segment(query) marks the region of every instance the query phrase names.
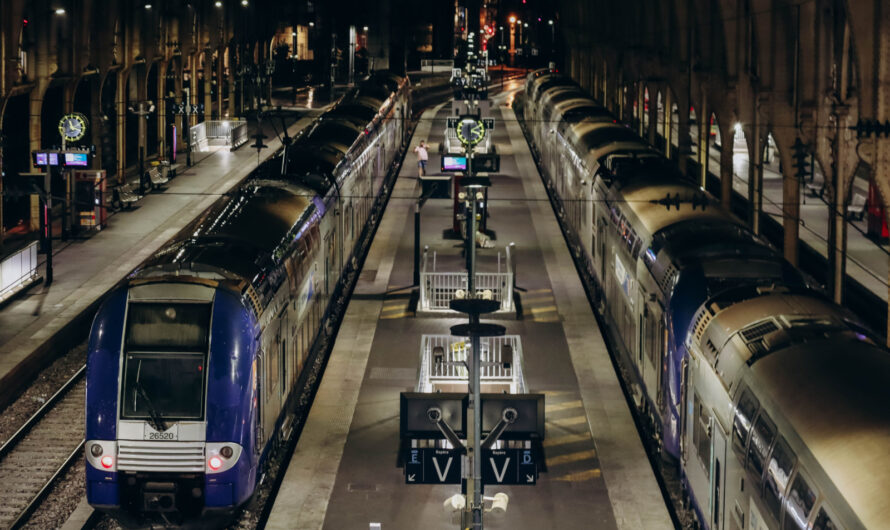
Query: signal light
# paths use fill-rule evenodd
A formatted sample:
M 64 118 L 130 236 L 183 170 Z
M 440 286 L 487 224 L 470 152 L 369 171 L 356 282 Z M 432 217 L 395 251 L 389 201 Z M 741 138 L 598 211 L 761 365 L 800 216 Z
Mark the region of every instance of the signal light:
M 101 458 L 100 462 L 103 467 L 107 469 L 111 469 L 112 468 L 114 463 L 113 458 L 112 456 L 108 455 L 106 455 Z
M 222 461 L 219 457 L 215 456 L 214 456 L 209 459 L 208 463 L 209 467 L 213 470 L 218 470 L 222 465 Z

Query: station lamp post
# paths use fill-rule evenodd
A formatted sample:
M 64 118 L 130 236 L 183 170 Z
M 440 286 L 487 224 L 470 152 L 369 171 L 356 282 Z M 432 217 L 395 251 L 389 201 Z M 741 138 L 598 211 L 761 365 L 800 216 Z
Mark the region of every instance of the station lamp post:
M 128 107 L 129 112 L 137 116 L 138 122 L 138 127 L 139 161 L 139 191 L 140 195 L 144 195 L 145 190 L 144 185 L 144 163 L 145 153 L 146 123 L 147 117 L 155 112 L 155 104 L 151 101 L 142 101 Z

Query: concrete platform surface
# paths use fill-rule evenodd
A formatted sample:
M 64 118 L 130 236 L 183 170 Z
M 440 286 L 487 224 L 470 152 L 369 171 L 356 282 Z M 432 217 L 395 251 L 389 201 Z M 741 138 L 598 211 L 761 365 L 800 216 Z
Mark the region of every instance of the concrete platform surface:
M 604 344 L 515 116 L 504 104 L 510 93 L 497 96 L 495 141 L 502 149 L 501 175 L 492 176 L 490 228 L 497 233 L 496 248 L 479 250 L 480 260 L 490 266 L 507 243 L 515 242 L 524 319 L 497 321 L 522 339 L 525 375 L 531 392 L 544 392 L 546 399 L 546 438 L 543 443 L 546 468 L 535 486 L 487 486 L 486 496 L 502 491 L 511 498 L 506 514 L 485 516 L 486 528 L 597 528 L 644 529 L 673 528 L 670 518 L 639 438 Z M 400 392 L 413 390 L 417 380 L 421 334 L 447 334 L 450 325 L 465 322 L 464 318 L 421 318 L 411 313 L 405 287 L 412 283 L 414 202 L 419 194 L 415 161 L 410 151 L 345 316 L 328 366 L 266 527 L 313 529 L 368 528 L 371 522 L 380 522 L 383 529 L 456 528 L 442 506 L 445 499 L 460 491 L 459 486 L 406 485 L 404 470 L 398 467 Z M 422 211 L 422 243 L 446 258 L 440 263 L 453 263 L 460 252 L 457 241 L 442 239 L 442 231 L 451 224 L 451 200 L 428 200 Z M 425 112 L 412 141 L 441 142 L 449 106 Z M 438 156 L 431 153 L 429 168 L 438 167 Z

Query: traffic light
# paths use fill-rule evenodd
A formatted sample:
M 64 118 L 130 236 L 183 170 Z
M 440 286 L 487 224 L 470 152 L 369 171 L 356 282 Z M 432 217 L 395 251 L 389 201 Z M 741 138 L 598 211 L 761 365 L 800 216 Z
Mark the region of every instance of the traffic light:
M 793 153 L 792 154 L 794 161 L 793 165 L 796 171 L 796 177 L 799 179 L 805 179 L 808 175 L 808 160 L 807 162 L 808 155 L 805 144 L 798 138 L 797 138 L 792 146 Z

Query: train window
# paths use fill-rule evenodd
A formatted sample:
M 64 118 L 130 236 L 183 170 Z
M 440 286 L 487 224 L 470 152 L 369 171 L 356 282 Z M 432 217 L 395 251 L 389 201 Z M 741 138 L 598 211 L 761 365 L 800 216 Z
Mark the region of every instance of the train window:
M 776 434 L 776 429 L 775 425 L 768 416 L 762 412 L 758 417 L 754 425 L 751 435 L 751 439 L 748 448 L 748 465 L 754 474 L 758 479 L 757 484 L 763 473 L 765 460 Z
M 277 389 L 279 381 L 278 378 L 278 364 L 280 356 L 280 346 L 276 347 L 273 346 L 267 350 L 266 355 L 266 400 L 270 399 L 274 394 Z
M 839 530 L 840 526 L 834 522 L 830 515 L 826 511 L 825 506 L 821 507 L 815 520 L 813 526 L 813 530 Z
M 205 352 L 208 346 L 211 314 L 211 305 L 206 303 L 140 303 L 130 303 L 128 308 L 125 345 L 127 351 L 182 352 Z
M 695 417 L 694 420 L 693 443 L 696 447 L 698 456 L 700 461 L 706 470 L 710 467 L 710 414 L 698 395 L 694 394 Z
M 782 501 L 782 496 L 785 490 L 795 460 L 795 456 L 786 443 L 783 438 L 779 437 L 769 459 L 764 481 L 764 499 L 772 514 L 778 522 L 780 516 Z
M 737 407 L 733 423 L 733 447 L 742 457 L 744 456 L 747 439 L 753 420 L 759 408 L 759 402 L 747 388 L 743 388 Z
M 279 386 L 279 395 L 283 396 L 285 392 L 286 370 L 287 348 L 287 340 L 283 337 L 280 344 L 279 361 L 278 369 L 279 371 L 279 380 L 281 383 Z
M 785 512 L 783 524 L 783 530 L 789 530 L 806 529 L 807 525 L 807 521 L 816 499 L 816 494 L 808 484 L 799 471 L 786 497 L 785 504 Z

